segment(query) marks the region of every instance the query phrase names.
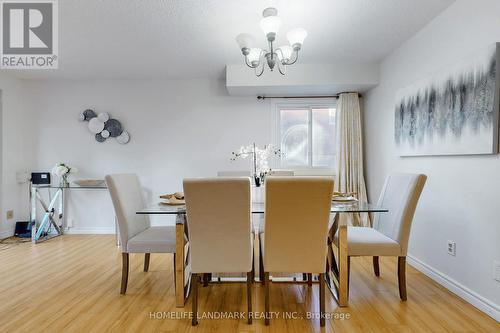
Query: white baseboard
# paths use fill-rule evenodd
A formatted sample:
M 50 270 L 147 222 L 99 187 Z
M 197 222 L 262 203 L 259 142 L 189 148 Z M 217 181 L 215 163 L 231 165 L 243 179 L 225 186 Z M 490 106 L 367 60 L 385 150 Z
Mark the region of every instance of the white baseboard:
M 14 232 L 12 231 L 7 230 L 0 232 L 0 239 L 2 239 L 10 237 L 14 235 Z
M 64 234 L 115 234 L 115 228 L 113 227 L 105 227 L 101 228 L 71 228 L 67 230 L 65 230 Z
M 71 228 L 64 231 L 65 234 L 115 234 L 115 228 L 111 227 L 104 227 L 102 228 Z M 10 237 L 14 235 L 14 233 L 15 232 L 6 230 L 0 232 L 0 239 L 2 239 Z
M 453 279 L 434 268 L 414 257 L 410 255 L 407 255 L 408 263 L 410 265 L 444 287 L 469 303 L 497 321 L 500 322 L 500 306 L 486 299 L 482 296 L 471 290 Z

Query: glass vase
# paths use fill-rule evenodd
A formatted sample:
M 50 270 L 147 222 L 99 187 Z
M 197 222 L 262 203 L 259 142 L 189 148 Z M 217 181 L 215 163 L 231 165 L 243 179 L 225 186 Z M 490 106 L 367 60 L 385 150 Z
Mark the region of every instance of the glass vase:
M 61 177 L 60 184 L 59 186 L 62 187 L 69 187 L 68 176 L 67 174 Z
M 262 186 L 261 185 L 261 178 L 259 176 L 255 175 L 254 176 L 255 186 L 258 187 Z

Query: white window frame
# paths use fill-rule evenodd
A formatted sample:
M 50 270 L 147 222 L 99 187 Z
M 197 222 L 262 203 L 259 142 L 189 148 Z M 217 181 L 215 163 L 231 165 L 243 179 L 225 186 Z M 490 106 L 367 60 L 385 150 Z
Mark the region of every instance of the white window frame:
M 273 144 L 281 150 L 281 143 L 280 130 L 281 132 L 280 113 L 280 109 L 308 109 L 310 110 L 316 108 L 330 108 L 337 109 L 337 99 L 333 100 L 327 99 L 320 101 L 316 99 L 302 99 L 297 101 L 281 100 L 275 100 L 271 103 L 272 117 L 271 136 Z M 312 166 L 308 167 L 296 167 L 282 166 L 280 157 L 271 161 L 271 168 L 277 169 L 281 169 L 285 168 L 294 171 L 296 175 L 335 175 L 335 168 L 316 167 Z M 309 119 L 308 125 L 309 127 L 309 144 L 312 144 L 312 119 Z M 307 158 L 312 159 L 312 153 Z

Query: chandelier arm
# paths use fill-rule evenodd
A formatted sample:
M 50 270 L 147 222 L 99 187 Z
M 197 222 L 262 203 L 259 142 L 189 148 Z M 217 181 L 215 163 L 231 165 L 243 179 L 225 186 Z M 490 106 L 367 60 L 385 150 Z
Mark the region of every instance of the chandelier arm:
M 257 68 L 258 68 L 257 66 L 254 70 L 256 76 L 259 77 L 263 74 L 264 70 L 264 66 L 265 68 L 264 64 L 262 64 L 260 73 L 257 72 Z
M 298 51 L 294 51 L 295 57 L 295 59 L 291 62 L 286 63 L 286 65 L 292 65 L 296 63 L 298 59 Z
M 278 61 L 278 65 L 277 66 L 280 73 L 280 74 L 285 75 L 286 73 L 286 65 L 281 63 L 282 62 Z
M 265 61 L 263 59 L 263 55 L 268 51 L 263 50 L 262 49 L 259 57 L 259 61 L 257 65 L 257 66 L 254 67 L 254 72 L 257 77 L 259 77 L 263 74 L 265 65 Z M 260 67 L 261 67 L 260 72 L 258 72 L 259 68 Z
M 285 60 L 283 52 L 281 49 L 282 48 L 278 48 L 277 50 L 276 48 L 276 52 L 277 56 L 279 51 L 281 54 L 281 58 L 282 60 L 278 62 L 281 63 L 284 65 L 287 65 L 287 61 L 286 63 Z M 279 57 L 278 55 L 278 59 L 279 61 Z
M 245 63 L 248 67 L 253 69 L 254 68 L 258 66 L 258 65 L 254 67 L 253 65 L 248 62 L 248 57 L 246 56 L 244 56 L 245 60 Z M 259 58 L 259 62 L 260 64 L 260 60 Z

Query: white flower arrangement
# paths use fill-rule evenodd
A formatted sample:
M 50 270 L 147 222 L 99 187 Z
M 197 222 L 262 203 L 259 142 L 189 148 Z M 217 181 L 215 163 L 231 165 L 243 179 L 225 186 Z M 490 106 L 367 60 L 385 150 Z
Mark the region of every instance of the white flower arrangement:
M 60 186 L 68 186 L 68 183 L 67 178 L 69 174 L 73 174 L 78 172 L 78 169 L 65 163 L 57 163 L 52 169 L 51 173 L 61 178 L 61 182 Z
M 245 146 L 241 146 L 237 152 L 232 152 L 231 161 L 235 161 L 239 158 L 245 159 L 250 156 L 254 157 L 253 158 L 254 170 L 254 176 L 257 187 L 263 182 L 265 177 L 271 170 L 269 166 L 268 160 L 270 156 L 281 156 L 281 151 L 271 144 L 266 145 L 262 148 L 257 147 L 255 143 L 251 145 Z
M 71 173 L 77 173 L 78 171 L 76 167 L 74 167 L 70 166 L 65 163 L 59 163 L 55 165 L 52 170 L 51 173 L 59 177 L 62 177 Z

